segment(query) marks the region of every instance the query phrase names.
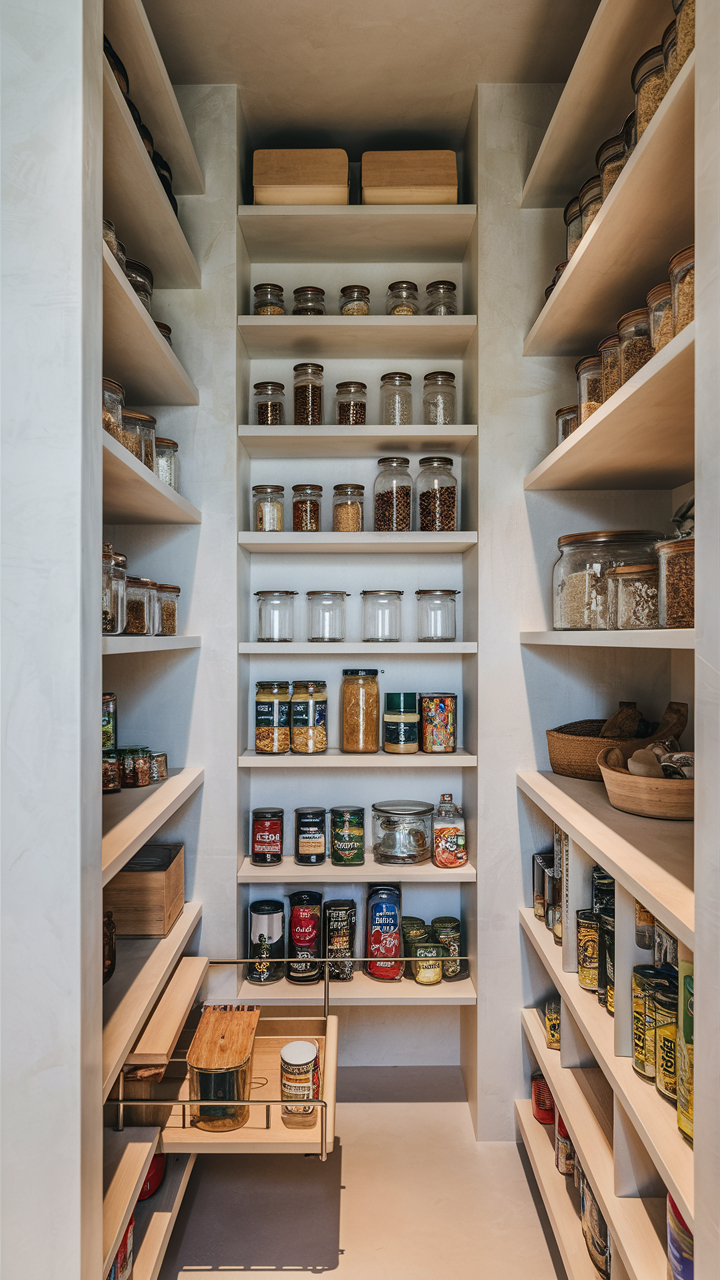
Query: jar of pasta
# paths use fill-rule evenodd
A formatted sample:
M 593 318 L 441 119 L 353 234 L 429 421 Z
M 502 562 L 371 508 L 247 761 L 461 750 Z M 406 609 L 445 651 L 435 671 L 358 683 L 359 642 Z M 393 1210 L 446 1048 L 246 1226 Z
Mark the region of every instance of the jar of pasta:
M 585 183 L 581 189 L 579 197 L 582 231 L 583 238 L 600 210 L 603 200 L 601 180 L 600 176 L 594 176 Z
M 631 75 L 632 88 L 635 95 L 636 129 L 636 136 L 639 141 L 660 105 L 666 93 L 665 71 L 662 46 L 658 45 L 650 49 L 637 61 Z
M 379 748 L 380 703 L 376 669 L 344 669 L 341 693 L 341 750 L 346 753 L 376 753 Z
M 606 140 L 596 152 L 596 166 L 598 170 L 601 182 L 602 201 L 606 199 L 621 173 L 625 163 L 625 151 L 624 136 L 622 132 Z
M 564 219 L 566 227 L 566 261 L 570 260 L 578 246 L 582 237 L 582 224 L 581 219 L 579 197 L 575 196 L 568 203 L 564 211 Z
M 598 347 L 598 352 L 601 358 L 602 368 L 602 397 L 604 403 L 621 387 L 620 351 L 620 340 L 617 334 L 613 334 L 602 340 Z
M 649 317 L 651 346 L 655 355 L 673 338 L 672 297 L 670 281 L 658 285 L 649 291 L 646 298 Z
M 266 754 L 283 754 L 290 750 L 290 706 L 289 681 L 262 681 L 256 683 L 255 712 L 255 752 Z
M 602 362 L 600 356 L 588 356 L 580 360 L 575 367 L 578 389 L 578 414 L 579 424 L 583 423 L 603 404 Z
M 254 286 L 254 315 L 285 315 L 283 289 L 281 285 L 270 283 L 264 283 Z
M 370 289 L 364 286 L 354 285 L 346 285 L 340 289 L 339 310 L 341 315 L 352 316 L 366 316 L 370 314 Z
M 675 336 L 694 319 L 694 244 L 678 252 L 670 261 L 669 271 L 672 294 L 673 328 Z
M 291 726 L 291 749 L 294 754 L 315 754 L 324 752 L 327 748 L 326 714 L 327 706 L 326 681 L 294 681 L 290 708 Z
M 625 385 L 645 364 L 654 355 L 650 338 L 650 325 L 648 307 L 637 309 L 622 316 L 617 325 L 620 342 L 620 355 L 622 384 Z
M 419 314 L 418 287 L 413 281 L 397 281 L 389 284 L 386 302 L 386 311 L 387 315 L 410 316 Z

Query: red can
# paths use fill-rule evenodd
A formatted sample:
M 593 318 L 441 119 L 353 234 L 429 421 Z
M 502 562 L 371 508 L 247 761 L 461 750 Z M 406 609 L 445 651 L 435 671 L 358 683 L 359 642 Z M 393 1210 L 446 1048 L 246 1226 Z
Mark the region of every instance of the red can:
M 145 1200 L 154 1194 L 160 1186 L 163 1180 L 165 1171 L 166 1159 L 165 1154 L 156 1154 L 152 1159 L 144 1182 L 138 1196 L 138 1200 Z
M 401 897 L 399 889 L 394 886 L 377 886 L 370 890 L 367 907 L 367 956 L 371 958 L 365 964 L 365 972 L 374 979 L 396 981 L 401 980 L 404 970 L 404 960 L 395 958 L 402 956 L 401 922 Z
M 253 865 L 276 865 L 282 863 L 283 853 L 283 831 L 284 811 L 280 808 L 267 808 L 252 810 L 251 853 L 251 861 Z
M 298 891 L 290 895 L 289 957 L 295 962 L 288 966 L 287 978 L 292 982 L 303 983 L 314 983 L 319 981 L 322 976 L 322 970 L 317 958 L 321 953 L 321 914 L 322 894 L 314 891 Z
M 534 1118 L 540 1123 L 546 1125 L 555 1125 L 555 1106 L 552 1093 L 544 1077 L 541 1072 L 537 1071 L 532 1074 L 532 1107 Z

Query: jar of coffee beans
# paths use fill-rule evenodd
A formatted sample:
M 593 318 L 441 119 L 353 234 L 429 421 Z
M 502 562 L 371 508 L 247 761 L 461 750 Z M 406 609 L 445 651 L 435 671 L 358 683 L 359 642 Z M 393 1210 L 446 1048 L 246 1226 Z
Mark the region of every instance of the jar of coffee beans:
M 254 384 L 254 394 L 255 417 L 257 425 L 284 425 L 285 421 L 284 394 L 284 384 L 272 381 L 265 381 Z
M 418 315 L 420 310 L 417 285 L 410 281 L 397 281 L 389 284 L 386 302 L 386 311 L 388 315 L 409 316 Z
M 270 283 L 265 283 L 254 286 L 254 315 L 285 315 L 283 289 L 281 285 Z
M 293 497 L 292 501 L 293 513 L 293 532 L 320 532 L 320 525 L 322 486 L 311 484 L 293 485 Z
M 421 531 L 454 531 L 456 527 L 457 509 L 457 479 L 452 472 L 452 459 L 447 457 L 433 456 L 420 459 L 421 471 L 417 481 L 417 487 L 420 527 Z
M 324 315 L 326 310 L 325 305 L 325 291 L 319 287 L 311 286 L 303 286 L 294 290 L 294 298 L 293 315 L 299 316 L 316 315 Z
M 336 421 L 338 425 L 362 425 L 366 424 L 367 386 L 362 382 L 346 381 L 336 385 Z
M 294 425 L 312 426 L 323 424 L 323 366 L 315 363 L 305 362 L 294 366 Z
M 354 285 L 348 285 L 341 288 L 339 302 L 340 314 L 350 316 L 366 316 L 370 314 L 370 289 L 364 286 Z
M 401 372 L 393 372 L 382 375 L 380 392 L 381 410 L 380 418 L 383 425 L 391 425 L 395 426 L 408 425 L 412 423 L 412 398 L 411 375 Z
M 387 457 L 379 460 L 378 464 L 381 469 L 376 479 L 374 489 L 374 530 L 381 532 L 409 531 L 412 529 L 413 507 L 413 483 L 409 470 L 409 459 L 401 457 Z

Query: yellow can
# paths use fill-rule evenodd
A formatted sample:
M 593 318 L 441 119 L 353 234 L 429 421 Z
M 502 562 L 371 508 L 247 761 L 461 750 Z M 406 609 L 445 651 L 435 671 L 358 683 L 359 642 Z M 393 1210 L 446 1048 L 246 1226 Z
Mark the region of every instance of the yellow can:
M 678 1069 L 677 1092 L 677 1111 L 678 1127 L 685 1137 L 692 1143 L 693 1139 L 694 1047 L 694 979 L 692 965 L 681 963 L 680 972 L 682 988 L 681 1013 L 678 1030 Z
M 658 990 L 655 995 L 656 1047 L 655 1057 L 656 1067 L 655 1086 L 661 1094 L 675 1101 L 677 1095 L 677 1046 L 678 994 L 677 987 L 669 983 L 667 990 Z

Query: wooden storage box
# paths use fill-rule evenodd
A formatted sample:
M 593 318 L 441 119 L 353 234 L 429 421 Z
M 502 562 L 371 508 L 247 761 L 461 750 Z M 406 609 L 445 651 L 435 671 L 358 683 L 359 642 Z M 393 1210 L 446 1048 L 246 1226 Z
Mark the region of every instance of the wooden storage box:
M 166 936 L 182 911 L 184 903 L 184 846 L 180 844 L 146 844 L 109 883 L 103 894 L 103 911 L 112 911 L 118 936 Z
M 270 149 L 254 151 L 253 163 L 254 204 L 261 205 L 347 205 L 349 200 L 349 169 L 347 153 L 340 149 Z
M 456 154 L 451 150 L 405 151 L 367 152 L 362 155 L 362 204 L 457 204 L 458 183 Z

